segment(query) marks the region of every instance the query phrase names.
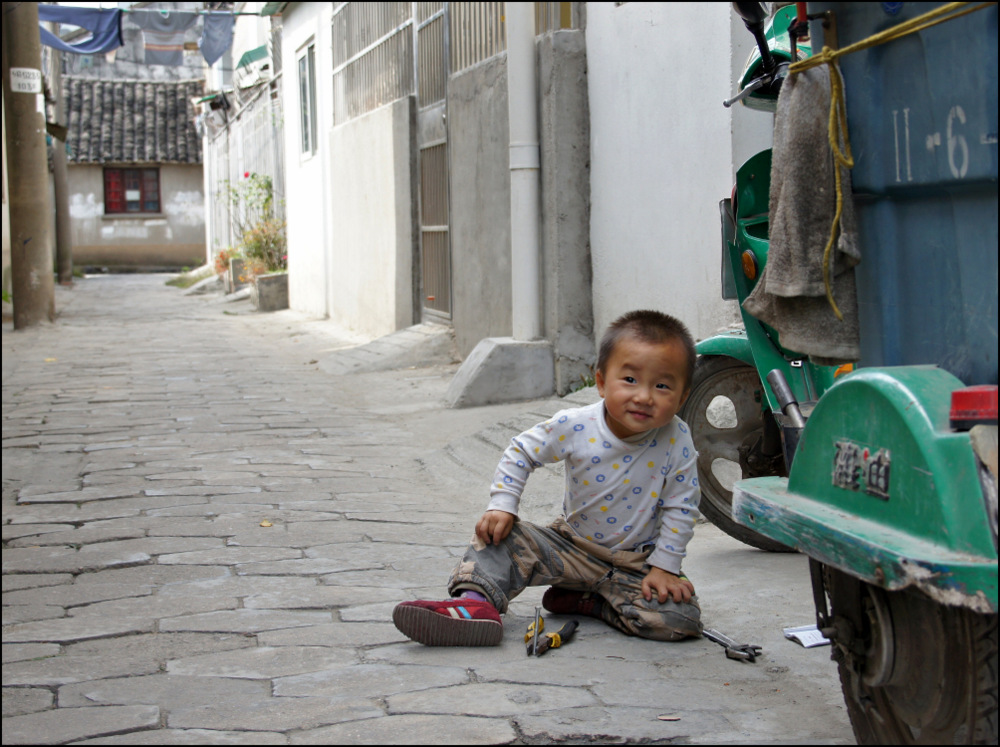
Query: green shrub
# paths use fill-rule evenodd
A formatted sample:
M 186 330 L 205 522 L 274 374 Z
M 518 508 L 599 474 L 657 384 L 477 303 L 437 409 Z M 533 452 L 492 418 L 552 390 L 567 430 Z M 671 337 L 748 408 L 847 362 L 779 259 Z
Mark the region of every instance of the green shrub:
M 287 242 L 285 232 L 286 222 L 271 218 L 259 222 L 244 233 L 240 243 L 240 247 L 253 275 L 261 274 L 267 272 L 279 272 L 287 269 Z

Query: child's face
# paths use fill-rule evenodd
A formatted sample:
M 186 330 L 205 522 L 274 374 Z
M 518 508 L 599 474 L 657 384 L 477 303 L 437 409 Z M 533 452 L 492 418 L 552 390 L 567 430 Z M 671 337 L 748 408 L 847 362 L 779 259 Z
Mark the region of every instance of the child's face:
M 673 340 L 662 343 L 648 343 L 632 337 L 624 337 L 615 347 L 604 372 L 598 371 L 595 377 L 599 393 L 605 400 L 607 424 L 615 435 L 623 439 L 668 424 L 687 399 L 687 356 L 682 343 Z

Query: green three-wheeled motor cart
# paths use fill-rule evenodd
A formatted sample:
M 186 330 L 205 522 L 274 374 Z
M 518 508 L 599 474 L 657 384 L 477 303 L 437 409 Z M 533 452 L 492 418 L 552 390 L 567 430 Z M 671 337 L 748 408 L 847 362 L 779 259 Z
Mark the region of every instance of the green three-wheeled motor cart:
M 997 298 L 998 294 L 997 11 L 996 3 L 804 3 L 785 6 L 772 17 L 755 3 L 732 3 L 759 42 L 741 82 L 743 103 L 776 111 L 774 149 L 754 156 L 738 170 L 733 196 L 722 202 L 724 295 L 740 301 L 745 330 L 701 341 L 694 387 L 681 416 L 692 426 L 702 479 L 702 511 L 731 535 L 765 550 L 796 550 L 809 555 L 818 626 L 832 642 L 848 711 L 859 743 L 997 743 Z M 829 163 L 835 146 L 850 177 L 813 196 L 816 214 L 825 214 L 840 193 L 844 208 L 835 214 L 828 241 L 839 246 L 837 232 L 852 231 L 854 257 L 841 262 L 820 242 L 813 252 L 819 267 L 852 283 L 850 294 L 828 281 L 825 320 L 812 327 L 817 346 L 803 353 L 803 330 L 787 323 L 795 302 L 783 297 L 771 303 L 780 312 L 765 322 L 748 312 L 747 298 L 766 291 L 768 262 L 778 268 L 776 221 L 790 221 L 776 201 L 812 188 L 787 177 L 802 164 L 778 163 L 804 117 L 783 121 L 782 103 L 797 90 L 803 105 L 806 68 L 838 69 L 830 73 L 822 120 L 835 120 L 821 137 Z M 857 355 L 822 349 L 851 323 L 857 326 Z M 798 200 L 793 221 L 816 216 Z

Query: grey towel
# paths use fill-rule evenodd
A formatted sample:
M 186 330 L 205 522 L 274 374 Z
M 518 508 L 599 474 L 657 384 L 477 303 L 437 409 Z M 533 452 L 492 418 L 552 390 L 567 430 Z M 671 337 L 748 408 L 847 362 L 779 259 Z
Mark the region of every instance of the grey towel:
M 843 203 L 839 236 L 831 254 L 833 296 L 844 318 L 838 320 L 827 300 L 823 274 L 823 254 L 836 210 L 834 160 L 828 142 L 830 87 L 828 66 L 823 65 L 789 77 L 782 87 L 776 110 L 769 204 L 769 249 L 766 267 L 755 288 L 742 305 L 749 313 L 779 331 L 781 346 L 807 355 L 815 362 L 826 365 L 859 360 L 860 352 L 857 299 L 853 268 L 860 260 L 849 170 L 841 168 Z

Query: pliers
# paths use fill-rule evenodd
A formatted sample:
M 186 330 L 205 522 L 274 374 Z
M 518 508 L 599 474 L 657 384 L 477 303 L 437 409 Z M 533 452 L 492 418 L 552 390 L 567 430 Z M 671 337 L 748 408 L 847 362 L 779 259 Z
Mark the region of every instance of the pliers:
M 739 644 L 714 629 L 707 628 L 703 630 L 703 636 L 725 647 L 725 651 L 727 658 L 744 661 L 755 662 L 756 657 L 762 653 L 762 647 L 754 644 Z
M 552 648 L 557 648 L 571 639 L 579 624 L 577 620 L 571 620 L 561 627 L 558 631 L 550 633 L 544 633 L 544 621 L 540 614 L 540 610 L 536 607 L 535 619 L 528 627 L 524 638 L 526 645 L 526 652 L 528 656 L 540 656 Z

